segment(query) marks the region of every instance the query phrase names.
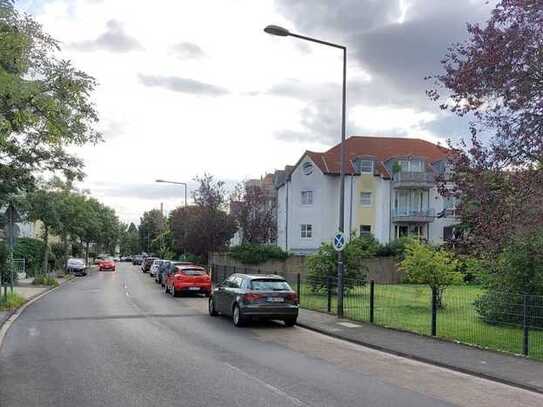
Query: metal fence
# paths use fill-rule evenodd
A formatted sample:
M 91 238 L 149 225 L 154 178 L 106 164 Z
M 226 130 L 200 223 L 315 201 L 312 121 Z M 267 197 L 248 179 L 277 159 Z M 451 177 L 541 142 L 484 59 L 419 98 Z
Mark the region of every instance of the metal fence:
M 425 285 L 399 284 L 378 284 L 361 280 L 345 280 L 346 286 L 344 297 L 344 317 L 352 320 L 367 322 L 386 327 L 418 333 L 485 348 L 527 355 L 539 359 L 543 359 L 543 296 L 504 293 L 488 296 L 485 290 L 476 286 L 450 286 L 441 293 Z M 305 308 L 337 314 L 337 278 L 328 278 L 318 284 L 308 277 L 302 281 L 300 291 L 300 305 Z
M 543 296 L 504 293 L 488 296 L 485 290 L 477 286 L 450 286 L 441 293 L 434 291 L 427 285 L 399 284 L 378 284 L 371 281 L 345 279 L 344 317 L 356 321 L 366 322 L 390 328 L 408 331 L 490 349 L 522 354 L 539 359 L 543 359 Z M 284 277 L 298 293 L 301 307 L 322 312 L 337 314 L 337 281 L 336 277 L 322 278 L 301 277 L 298 273 L 287 273 Z M 213 266 L 212 271 L 213 283 L 219 283 L 234 273 L 245 273 L 245 269 L 226 266 Z

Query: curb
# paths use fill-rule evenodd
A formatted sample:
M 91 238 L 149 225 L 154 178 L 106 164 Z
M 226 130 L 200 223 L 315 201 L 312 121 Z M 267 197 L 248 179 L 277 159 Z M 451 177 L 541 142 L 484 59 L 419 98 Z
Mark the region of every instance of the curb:
M 0 350 L 1 350 L 4 338 L 6 335 L 11 325 L 22 314 L 26 308 L 43 297 L 56 290 L 62 287 L 75 279 L 72 278 L 64 281 L 55 287 L 51 287 L 45 291 L 41 293 L 35 295 L 31 297 L 23 304 L 19 307 L 13 310 L 9 311 L 7 315 L 0 322 Z
M 361 340 L 350 339 L 338 334 L 321 329 L 298 321 L 297 325 L 305 329 L 348 342 L 386 353 L 405 358 L 458 372 L 464 374 L 496 382 L 521 389 L 539 394 L 543 394 L 543 388 L 533 386 L 490 375 L 477 371 L 426 358 L 413 354 L 394 350 L 378 345 Z

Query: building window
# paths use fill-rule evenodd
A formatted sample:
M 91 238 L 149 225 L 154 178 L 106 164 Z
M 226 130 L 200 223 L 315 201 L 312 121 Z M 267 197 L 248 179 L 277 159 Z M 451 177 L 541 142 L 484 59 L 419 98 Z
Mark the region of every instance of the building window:
M 361 192 L 360 195 L 360 205 L 363 207 L 372 207 L 372 193 L 370 192 Z
M 366 236 L 371 234 L 371 225 L 360 225 L 360 235 L 362 236 L 366 235 Z
M 313 196 L 312 191 L 302 191 L 301 194 L 302 205 L 312 205 L 313 203 Z
M 403 160 L 398 160 L 398 163 L 401 169 L 400 171 L 403 172 L 424 172 L 424 164 L 423 160 L 417 159 L 411 160 L 401 159 Z
M 304 175 L 311 175 L 313 171 L 313 164 L 310 162 L 305 162 L 302 166 L 302 170 Z
M 363 160 L 359 160 L 359 169 L 360 173 L 367 174 L 373 174 L 374 172 L 374 164 L 373 160 L 361 159 Z
M 310 224 L 302 224 L 301 227 L 301 238 L 304 239 L 311 239 L 312 237 L 312 225 Z

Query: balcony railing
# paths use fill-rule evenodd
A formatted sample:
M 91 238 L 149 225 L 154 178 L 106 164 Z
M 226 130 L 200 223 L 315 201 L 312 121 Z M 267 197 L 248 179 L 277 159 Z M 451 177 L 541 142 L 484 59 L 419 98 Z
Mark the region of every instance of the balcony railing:
M 434 186 L 435 182 L 435 175 L 431 172 L 396 172 L 393 177 L 393 182 L 394 186 L 399 187 L 430 187 Z
M 435 215 L 435 210 L 432 208 L 426 208 L 422 209 L 418 208 L 392 208 L 392 222 L 419 222 L 424 223 L 433 222 Z

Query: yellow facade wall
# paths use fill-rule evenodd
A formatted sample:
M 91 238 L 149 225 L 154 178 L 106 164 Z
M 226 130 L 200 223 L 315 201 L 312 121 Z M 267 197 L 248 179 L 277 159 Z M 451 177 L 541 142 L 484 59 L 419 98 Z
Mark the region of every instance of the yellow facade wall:
M 375 233 L 376 207 L 378 203 L 376 199 L 377 191 L 377 183 L 374 175 L 368 174 L 363 174 L 358 177 L 355 199 L 355 202 L 357 210 L 357 214 L 358 224 L 353 226 L 354 231 L 358 233 L 360 232 L 360 225 L 371 225 L 371 233 Z M 360 201 L 360 192 L 372 192 L 372 207 L 362 207 Z

